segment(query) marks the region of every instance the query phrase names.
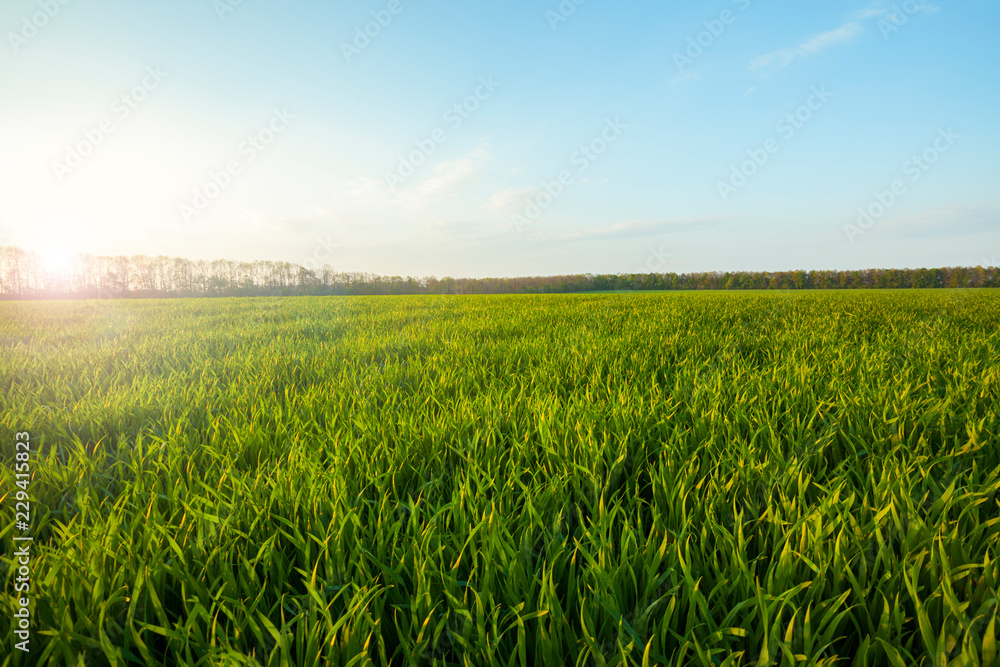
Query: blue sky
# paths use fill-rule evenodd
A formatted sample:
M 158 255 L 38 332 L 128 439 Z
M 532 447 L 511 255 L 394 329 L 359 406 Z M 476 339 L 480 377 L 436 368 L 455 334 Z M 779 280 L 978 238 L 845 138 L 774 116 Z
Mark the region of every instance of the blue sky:
M 745 0 L 696 3 L 618 2 L 381 0 L 347 3 L 258 0 L 182 0 L 136 3 L 101 0 L 4 0 L 0 13 L 0 240 L 55 257 L 74 252 L 281 260 L 390 275 L 511 276 L 593 272 L 831 269 L 995 264 L 1000 253 L 1000 197 L 998 193 L 1000 8 L 995 0 L 926 3 L 850 2 L 800 3 Z

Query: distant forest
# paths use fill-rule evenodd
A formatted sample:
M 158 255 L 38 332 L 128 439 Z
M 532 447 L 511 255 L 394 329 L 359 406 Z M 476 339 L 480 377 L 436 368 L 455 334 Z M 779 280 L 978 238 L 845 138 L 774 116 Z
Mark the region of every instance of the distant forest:
M 567 293 L 618 290 L 733 290 L 952 288 L 1000 287 L 1000 269 L 993 267 L 918 269 L 877 269 L 834 271 L 731 272 L 577 275 L 510 278 L 421 278 L 377 275 L 357 272 L 340 272 L 328 266 L 314 271 L 289 262 L 258 261 L 254 262 L 191 260 L 173 257 L 79 255 L 70 271 L 48 270 L 38 255 L 14 246 L 1 246 L 0 251 L 0 299 L 81 298 L 151 298 L 330 295 Z

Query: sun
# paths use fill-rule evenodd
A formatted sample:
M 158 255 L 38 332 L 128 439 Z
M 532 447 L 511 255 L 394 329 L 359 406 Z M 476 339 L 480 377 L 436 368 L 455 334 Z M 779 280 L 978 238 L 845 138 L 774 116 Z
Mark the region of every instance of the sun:
M 77 262 L 76 254 L 68 249 L 63 247 L 53 247 L 39 253 L 42 265 L 45 271 L 49 273 L 65 276 L 70 275 L 76 266 Z

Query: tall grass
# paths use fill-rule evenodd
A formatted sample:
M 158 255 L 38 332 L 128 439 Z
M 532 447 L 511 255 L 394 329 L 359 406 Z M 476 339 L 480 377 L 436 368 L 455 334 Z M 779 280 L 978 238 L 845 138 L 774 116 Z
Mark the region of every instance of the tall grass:
M 1000 534 L 1000 293 L 984 290 L 934 292 L 337 298 L 0 304 L 0 436 L 4 588 L 0 603 L 1 664 L 84 665 L 894 665 L 997 665 Z M 34 461 L 33 643 L 27 661 L 11 652 L 14 432 L 28 430 L 41 448 Z

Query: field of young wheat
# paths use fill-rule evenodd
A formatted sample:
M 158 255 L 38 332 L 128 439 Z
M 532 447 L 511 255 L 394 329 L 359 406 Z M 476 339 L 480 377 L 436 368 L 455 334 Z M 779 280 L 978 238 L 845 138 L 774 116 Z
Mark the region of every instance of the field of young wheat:
M 0 602 L 0 664 L 81 665 L 893 665 L 997 665 L 1000 540 L 1000 293 L 990 290 L 813 293 L 699 293 L 545 296 L 331 297 L 272 299 L 0 303 L 0 479 L 3 592 Z M 29 598 L 30 654 L 9 650 L 17 640 L 21 597 Z M 31 536 L 28 592 L 16 589 L 22 536 Z M 30 504 L 30 526 L 14 521 L 17 499 Z M 18 456 L 18 433 L 30 433 L 30 456 Z

